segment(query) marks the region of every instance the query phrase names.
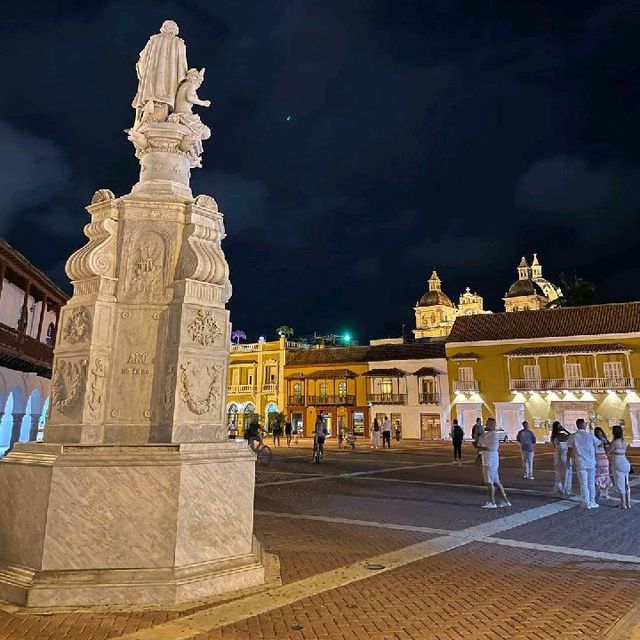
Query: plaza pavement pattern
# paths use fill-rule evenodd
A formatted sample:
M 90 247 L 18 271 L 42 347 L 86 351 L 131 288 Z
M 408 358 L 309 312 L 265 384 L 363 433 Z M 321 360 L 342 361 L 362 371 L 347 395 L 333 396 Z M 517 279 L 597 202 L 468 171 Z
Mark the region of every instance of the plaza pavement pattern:
M 519 450 L 512 444 L 502 448 L 501 474 L 513 507 L 495 510 L 480 509 L 486 498 L 472 446 L 465 445 L 463 466 L 451 465 L 449 444 L 403 442 L 388 451 L 373 451 L 363 442 L 356 451 L 338 450 L 330 444 L 322 465 L 310 464 L 310 444 L 307 440 L 294 447 L 275 449 L 271 465 L 257 468 L 255 529 L 267 552 L 279 556 L 281 582 L 272 580 L 267 588 L 182 607 L 156 609 L 26 612 L 7 606 L 0 608 L 0 640 L 210 640 L 229 639 L 418 640 L 579 639 L 626 640 L 640 637 L 640 500 L 628 512 L 616 508 L 617 500 L 604 501 L 599 510 L 584 511 L 575 500 L 561 500 L 551 495 L 553 450 L 547 445 L 536 448 L 536 480 L 521 479 Z M 631 456 L 640 471 L 640 452 Z M 631 490 L 640 498 L 640 484 Z

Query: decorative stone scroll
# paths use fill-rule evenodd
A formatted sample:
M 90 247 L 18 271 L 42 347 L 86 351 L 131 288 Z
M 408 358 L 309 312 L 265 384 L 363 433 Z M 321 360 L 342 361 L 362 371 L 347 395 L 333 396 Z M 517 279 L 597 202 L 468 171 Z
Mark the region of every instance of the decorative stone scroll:
M 180 366 L 180 397 L 192 413 L 199 415 L 207 413 L 217 406 L 218 402 L 221 367 L 215 365 L 197 364 L 187 361 Z M 198 392 L 202 393 L 201 399 L 197 399 Z
M 110 218 L 85 225 L 84 232 L 89 239 L 89 243 L 70 256 L 65 267 L 66 273 L 73 282 L 85 280 L 97 276 L 113 276 L 115 271 L 117 222 Z

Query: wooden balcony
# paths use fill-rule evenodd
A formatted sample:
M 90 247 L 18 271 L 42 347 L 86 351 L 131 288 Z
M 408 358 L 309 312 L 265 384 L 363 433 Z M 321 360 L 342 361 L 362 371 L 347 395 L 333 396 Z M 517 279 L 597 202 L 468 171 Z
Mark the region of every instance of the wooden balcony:
M 0 364 L 8 367 L 24 371 L 37 373 L 50 378 L 53 360 L 53 347 L 4 324 L 0 324 Z
M 436 404 L 434 405 L 440 404 L 440 393 L 419 393 L 419 403 L 422 404 Z
M 407 398 L 406 394 L 382 393 L 376 394 L 367 394 L 367 401 L 372 404 L 406 404 L 406 400 Z
M 476 380 L 468 380 L 466 381 L 458 380 L 453 382 L 453 386 L 454 392 L 463 392 L 461 393 L 478 392 L 479 390 L 479 382 Z
M 514 379 L 510 380 L 510 388 L 515 391 L 550 391 L 554 390 L 558 391 L 567 390 L 605 390 L 634 389 L 637 381 L 633 378 L 629 377 L 597 377 L 593 378 L 587 378 L 535 379 Z
M 307 398 L 307 405 L 330 405 L 334 406 L 338 405 L 351 406 L 355 405 L 355 401 L 356 399 L 354 395 L 309 395 Z
M 296 395 L 292 396 L 288 396 L 288 405 L 291 406 L 303 406 L 307 403 L 305 403 L 305 397 L 303 396 L 299 396 Z

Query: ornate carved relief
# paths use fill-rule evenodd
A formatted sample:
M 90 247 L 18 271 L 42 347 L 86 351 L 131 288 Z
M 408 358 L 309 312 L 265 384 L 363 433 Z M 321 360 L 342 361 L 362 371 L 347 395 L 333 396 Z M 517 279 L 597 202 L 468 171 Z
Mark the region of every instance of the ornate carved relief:
M 103 358 L 99 357 L 94 360 L 94 365 L 90 372 L 90 387 L 88 401 L 89 410 L 92 417 L 97 418 L 104 402 L 105 385 L 106 375 L 106 366 Z
M 114 277 L 115 271 L 116 234 L 117 228 L 117 222 L 109 217 L 98 222 L 94 222 L 85 226 L 84 233 L 89 239 L 89 243 L 71 255 L 66 264 L 66 273 L 72 281 L 83 280 L 97 276 L 103 276 Z
M 165 242 L 159 234 L 152 231 L 146 231 L 139 235 L 132 246 L 127 279 L 127 292 L 132 299 L 138 301 L 147 301 L 163 295 L 165 291 L 165 271 L 166 261 Z
M 191 412 L 197 415 L 202 415 L 210 411 L 217 406 L 219 398 L 219 391 L 221 367 L 215 365 L 197 364 L 187 361 L 180 366 L 180 396 Z
M 72 344 L 83 342 L 88 339 L 91 331 L 91 317 L 87 308 L 83 306 L 78 306 L 71 310 L 63 327 L 63 338 L 68 342 Z
M 173 363 L 169 365 L 165 381 L 163 399 L 163 404 L 166 416 L 171 416 L 172 404 L 175 396 L 176 372 L 176 365 Z
M 71 413 L 79 401 L 84 390 L 86 382 L 86 375 L 87 361 L 85 360 L 74 362 L 67 360 L 58 360 L 56 364 L 54 377 L 52 383 L 51 401 L 53 405 L 60 413 L 67 414 Z
M 187 329 L 190 336 L 193 341 L 204 346 L 214 344 L 216 340 L 222 333 L 211 311 L 198 310 L 195 317 L 192 322 L 188 325 Z

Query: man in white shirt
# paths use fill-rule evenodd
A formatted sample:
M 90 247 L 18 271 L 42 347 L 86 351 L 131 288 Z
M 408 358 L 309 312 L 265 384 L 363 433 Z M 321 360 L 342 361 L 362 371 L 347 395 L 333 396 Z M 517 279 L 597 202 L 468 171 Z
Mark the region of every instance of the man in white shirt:
M 506 507 L 511 506 L 499 477 L 499 440 L 498 435 L 495 431 L 496 423 L 494 418 L 488 418 L 484 432 L 478 436 L 478 450 L 482 458 L 482 465 L 484 481 L 487 485 L 489 500 L 482 507 L 488 509 L 496 509 L 498 505 L 496 504 L 495 493 L 497 488 L 501 495 L 502 499 L 501 507 Z
M 385 418 L 383 422 L 382 429 L 382 438 L 383 436 L 382 445 L 384 450 L 385 444 L 389 450 L 390 448 L 391 434 L 391 430 L 392 426 L 390 421 L 389 416 L 385 415 Z
M 568 459 L 570 466 L 575 460 L 575 465 L 580 484 L 581 496 L 584 508 L 589 509 L 599 508 L 599 504 L 596 501 L 595 472 L 595 466 L 596 450 L 603 444 L 593 434 L 587 431 L 584 419 L 577 419 L 576 424 L 578 430 L 570 435 L 567 442 L 568 452 Z

